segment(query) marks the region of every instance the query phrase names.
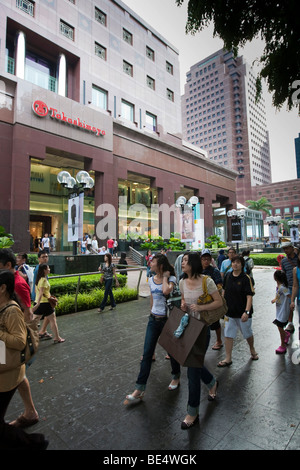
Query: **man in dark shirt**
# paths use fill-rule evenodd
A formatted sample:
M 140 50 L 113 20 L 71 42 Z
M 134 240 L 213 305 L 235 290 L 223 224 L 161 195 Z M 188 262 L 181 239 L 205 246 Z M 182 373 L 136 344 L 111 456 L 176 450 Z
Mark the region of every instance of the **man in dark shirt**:
M 213 280 L 218 288 L 218 289 L 222 290 L 222 277 L 220 272 L 218 268 L 216 268 L 211 265 L 212 257 L 211 253 L 209 249 L 203 249 L 201 253 L 202 274 L 210 276 Z M 210 326 L 211 331 L 215 331 L 217 338 L 216 343 L 212 347 L 213 350 L 220 350 L 223 346 L 222 342 L 221 333 L 221 326 L 219 320 Z

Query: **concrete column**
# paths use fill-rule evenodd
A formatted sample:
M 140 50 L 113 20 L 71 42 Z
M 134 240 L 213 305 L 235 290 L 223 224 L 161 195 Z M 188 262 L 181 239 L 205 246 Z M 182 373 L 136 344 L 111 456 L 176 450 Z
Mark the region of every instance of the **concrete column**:
M 25 34 L 21 31 L 20 30 L 17 34 L 16 51 L 16 75 L 18 78 L 25 79 L 25 57 L 26 43 Z
M 66 96 L 67 73 L 66 58 L 64 54 L 60 54 L 58 64 L 58 94 L 61 96 Z

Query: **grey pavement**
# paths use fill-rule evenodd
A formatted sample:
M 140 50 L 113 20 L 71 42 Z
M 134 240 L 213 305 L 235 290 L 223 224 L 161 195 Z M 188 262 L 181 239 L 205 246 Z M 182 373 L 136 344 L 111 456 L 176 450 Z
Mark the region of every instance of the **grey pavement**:
M 275 317 L 275 306 L 270 303 L 275 294 L 274 269 L 255 269 L 256 289 L 253 324 L 256 348 L 259 354 L 259 361 L 251 361 L 247 343 L 239 335 L 234 344 L 232 367 L 221 369 L 217 367 L 218 361 L 224 357 L 224 347 L 219 352 L 210 349 L 216 338 L 213 332 L 206 358 L 206 365 L 217 378 L 220 384 L 216 401 L 208 402 L 206 387 L 202 386 L 199 424 L 187 431 L 181 430 L 180 424 L 185 415 L 188 395 L 186 369 L 182 370 L 181 385 L 176 391 L 168 392 L 168 385 L 171 379 L 169 361 L 165 359 L 165 351 L 158 345 L 156 351 L 156 360 L 153 364 L 144 400 L 137 405 L 123 406 L 125 395 L 133 391 L 139 368 L 149 310 L 148 289 L 144 272 L 141 287 L 142 296 L 138 300 L 118 305 L 116 310 L 111 312 L 107 308 L 101 315 L 94 310 L 58 317 L 59 332 L 67 341 L 62 344 L 54 345 L 52 341 L 43 341 L 36 359 L 27 374 L 31 387 L 33 399 L 40 417 L 39 423 L 30 428 L 27 432 L 43 432 L 49 441 L 49 450 L 155 451 L 246 450 L 298 450 L 300 446 L 300 364 L 294 364 L 298 349 L 298 317 L 295 322 L 296 332 L 292 335 L 286 356 L 277 356 L 274 351 L 280 344 L 277 328 L 272 322 Z M 20 397 L 16 392 L 6 415 L 7 420 L 15 419 L 24 410 Z M 128 284 L 135 285 L 138 275 L 130 273 Z

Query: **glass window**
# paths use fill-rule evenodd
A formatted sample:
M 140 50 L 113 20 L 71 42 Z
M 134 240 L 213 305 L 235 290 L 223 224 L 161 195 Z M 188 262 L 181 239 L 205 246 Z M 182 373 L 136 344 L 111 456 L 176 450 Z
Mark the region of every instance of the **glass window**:
M 123 40 L 129 44 L 132 45 L 133 41 L 133 37 L 132 33 L 131 33 L 124 28 L 123 29 Z
M 96 41 L 95 43 L 95 55 L 96 55 L 104 60 L 106 60 L 106 48 L 98 43 Z
M 104 90 L 93 85 L 92 88 L 92 104 L 102 109 L 107 110 L 107 91 Z
M 149 76 L 147 76 L 146 80 L 147 86 L 153 90 L 155 90 L 155 80 Z
M 166 62 L 166 68 L 167 72 L 171 74 L 172 76 L 173 74 L 173 65 L 167 61 Z
M 155 60 L 155 56 L 154 49 L 153 51 L 150 47 L 146 46 L 146 56 L 153 61 Z
M 134 105 L 124 100 L 122 100 L 121 103 L 121 117 L 132 122 L 134 121 Z
M 31 16 L 34 16 L 34 2 L 29 0 L 16 0 L 16 6 L 23 11 Z
M 146 128 L 151 130 L 155 132 L 157 128 L 157 117 L 154 115 L 148 112 L 146 112 Z
M 106 26 L 106 21 L 107 15 L 102 11 L 96 7 L 95 8 L 95 17 L 96 21 L 97 21 L 103 25 Z
M 70 39 L 74 41 L 74 27 L 73 27 L 62 20 L 60 20 L 60 30 L 61 34 Z
M 124 60 L 123 61 L 123 70 L 127 75 L 132 76 L 133 76 L 133 66 Z
M 174 101 L 174 92 L 172 90 L 168 89 L 167 90 L 167 97 L 170 101 Z

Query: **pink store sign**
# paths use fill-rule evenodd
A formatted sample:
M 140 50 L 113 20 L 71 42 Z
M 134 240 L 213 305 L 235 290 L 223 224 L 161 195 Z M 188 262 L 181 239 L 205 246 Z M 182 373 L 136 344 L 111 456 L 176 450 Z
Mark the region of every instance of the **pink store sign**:
M 87 123 L 79 117 L 75 119 L 66 115 L 63 111 L 58 111 L 56 108 L 48 107 L 43 101 L 37 100 L 32 104 L 32 110 L 38 117 L 43 118 L 47 116 L 56 121 L 70 125 L 92 133 L 96 136 L 103 136 L 106 134 L 105 131 L 98 128 Z

